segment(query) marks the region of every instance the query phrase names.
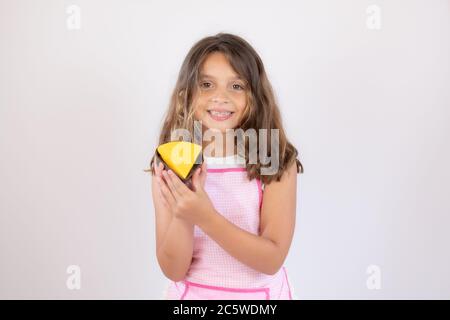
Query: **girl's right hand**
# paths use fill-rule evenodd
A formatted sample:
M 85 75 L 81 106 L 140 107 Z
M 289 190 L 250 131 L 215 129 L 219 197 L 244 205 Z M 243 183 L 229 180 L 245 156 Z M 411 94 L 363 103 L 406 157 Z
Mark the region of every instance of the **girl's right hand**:
M 162 193 L 161 184 L 166 184 L 166 180 L 163 175 L 162 173 L 164 170 L 164 166 L 162 162 L 160 162 L 157 166 L 155 160 L 154 164 L 155 174 L 154 178 L 157 180 L 160 179 L 160 183 L 157 182 L 155 188 L 157 192 L 158 196 L 158 200 L 163 204 L 167 211 L 167 213 L 168 211 L 173 219 L 174 215 L 173 208 L 170 206 L 167 200 Z M 177 219 L 178 222 L 189 227 L 192 227 L 192 224 L 188 222 L 183 220 Z M 203 183 L 204 185 L 204 180 Z
M 162 174 L 163 164 L 160 162 L 157 166 L 156 161 L 152 164 L 154 165 L 155 173 L 157 176 L 162 177 Z
M 155 175 L 155 179 L 160 179 L 164 181 L 166 181 L 165 180 L 162 174 L 164 167 L 163 163 L 161 161 L 157 166 L 156 164 L 156 160 L 154 163 Z M 159 198 L 164 205 L 165 207 L 171 211 L 171 209 L 168 203 L 162 193 L 161 188 L 159 183 L 157 183 L 157 191 Z

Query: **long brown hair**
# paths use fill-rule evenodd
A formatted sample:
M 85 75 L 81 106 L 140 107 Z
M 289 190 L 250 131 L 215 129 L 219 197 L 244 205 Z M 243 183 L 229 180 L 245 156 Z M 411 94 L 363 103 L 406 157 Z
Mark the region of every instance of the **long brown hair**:
M 278 129 L 279 137 L 279 169 L 274 175 L 260 175 L 260 168 L 266 166 L 259 163 L 249 163 L 249 143 L 245 140 L 245 156 L 247 176 L 250 180 L 256 178 L 260 179 L 262 183 L 268 184 L 275 179 L 279 181 L 284 171 L 295 161 L 298 173 L 303 173 L 303 166 L 297 158 L 299 152 L 287 139 L 283 126 L 279 108 L 275 100 L 272 87 L 267 77 L 262 60 L 250 44 L 239 36 L 227 33 L 220 33 L 204 38 L 195 43 L 186 56 L 180 70 L 176 84 L 171 97 L 169 107 L 166 113 L 159 138 L 159 145 L 171 141 L 171 132 L 176 129 L 187 129 L 194 138 L 194 110 L 192 101 L 195 93 L 198 88 L 200 68 L 209 53 L 220 52 L 224 54 L 235 71 L 247 82 L 250 90 L 247 90 L 247 105 L 239 126 L 244 131 L 252 128 L 256 130 L 267 129 L 267 156 L 271 157 L 271 129 Z M 143 171 L 154 173 L 153 164 L 155 160 L 155 155 L 153 155 L 150 162 L 150 168 Z

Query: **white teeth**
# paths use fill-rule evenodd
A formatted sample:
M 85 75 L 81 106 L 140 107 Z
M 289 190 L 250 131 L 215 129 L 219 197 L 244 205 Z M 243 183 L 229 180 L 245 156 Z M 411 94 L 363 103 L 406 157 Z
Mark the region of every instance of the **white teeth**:
M 210 112 L 212 115 L 221 116 L 227 116 L 231 114 L 231 112 L 219 112 L 211 110 Z

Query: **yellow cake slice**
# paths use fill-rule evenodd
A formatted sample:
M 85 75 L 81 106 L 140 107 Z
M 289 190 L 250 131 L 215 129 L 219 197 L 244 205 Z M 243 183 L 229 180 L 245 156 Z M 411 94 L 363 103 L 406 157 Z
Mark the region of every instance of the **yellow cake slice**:
M 173 141 L 161 145 L 157 147 L 156 153 L 166 166 L 175 172 L 181 179 L 185 180 L 189 178 L 197 166 L 201 164 L 197 161 L 202 152 L 202 148 L 200 145 L 189 142 L 183 141 Z

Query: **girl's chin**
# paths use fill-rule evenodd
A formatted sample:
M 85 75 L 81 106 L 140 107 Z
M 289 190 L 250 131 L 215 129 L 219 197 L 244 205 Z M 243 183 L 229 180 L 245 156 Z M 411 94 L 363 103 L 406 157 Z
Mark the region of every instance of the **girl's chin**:
M 234 129 L 234 127 L 229 125 L 225 125 L 225 124 L 222 126 L 212 125 L 208 123 L 203 123 L 204 130 L 217 130 L 223 132 L 221 133 L 226 133 L 226 130 Z

